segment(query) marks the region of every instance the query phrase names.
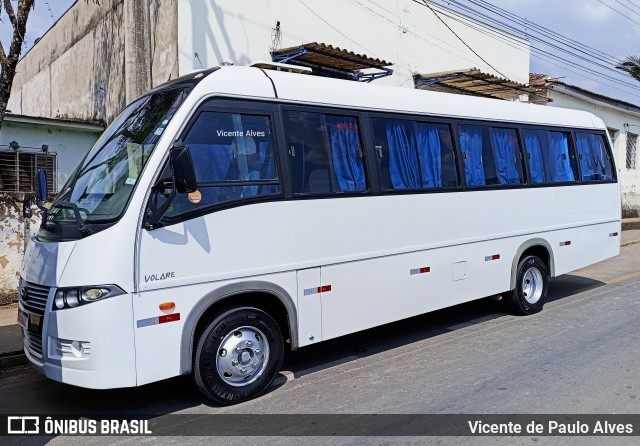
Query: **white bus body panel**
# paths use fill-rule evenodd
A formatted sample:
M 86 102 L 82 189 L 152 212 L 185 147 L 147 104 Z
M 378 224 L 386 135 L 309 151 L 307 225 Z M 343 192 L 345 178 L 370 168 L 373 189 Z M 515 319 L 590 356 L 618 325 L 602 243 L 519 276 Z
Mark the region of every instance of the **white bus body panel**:
M 619 254 L 619 237 L 609 236 L 620 229 L 616 200 L 618 184 L 598 185 L 375 197 L 278 201 L 234 208 L 210 214 L 168 227 L 142 232 L 140 252 L 140 298 L 134 300 L 136 320 L 157 316 L 159 303 L 175 300 L 180 311 L 186 312 L 201 299 L 230 282 L 258 280 L 277 284 L 297 299 L 299 346 L 306 345 L 419 314 L 509 290 L 514 258 L 521 245 L 534 238 L 542 238 L 552 247 L 556 276 Z M 164 355 L 161 351 L 178 349 L 183 317 L 180 322 L 136 329 L 137 363 L 139 384 L 175 375 L 180 368 L 179 355 Z M 466 273 L 462 280 L 454 280 L 454 264 L 465 261 Z M 331 285 L 331 292 L 305 294 L 305 290 Z M 170 271 L 169 277 L 144 283 L 144 278 Z M 429 267 L 431 272 L 412 275 L 410 270 Z M 501 259 L 488 261 L 486 257 L 497 254 Z M 296 284 L 295 270 L 303 284 Z

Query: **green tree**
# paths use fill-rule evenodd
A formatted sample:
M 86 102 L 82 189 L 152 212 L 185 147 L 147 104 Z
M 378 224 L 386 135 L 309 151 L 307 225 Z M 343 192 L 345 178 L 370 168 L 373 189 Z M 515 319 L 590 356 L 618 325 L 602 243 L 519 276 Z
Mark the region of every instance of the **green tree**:
M 618 65 L 615 68 L 619 70 L 624 71 L 637 80 L 640 81 L 640 56 L 634 55 L 628 57 Z

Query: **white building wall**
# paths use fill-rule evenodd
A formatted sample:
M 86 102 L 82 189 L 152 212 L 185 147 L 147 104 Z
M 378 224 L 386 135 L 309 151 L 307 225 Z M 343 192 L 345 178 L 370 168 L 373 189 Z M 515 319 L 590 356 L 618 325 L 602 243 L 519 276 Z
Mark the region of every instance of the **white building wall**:
M 0 132 L 0 146 L 5 147 L 12 141 L 16 141 L 23 149 L 39 149 L 44 144 L 48 145 L 48 152 L 57 156 L 57 170 L 56 181 L 58 188 L 62 187 L 81 160 L 97 140 L 103 130 L 100 126 L 88 126 L 84 129 L 42 124 L 18 122 L 9 117 L 3 122 Z
M 515 39 L 520 50 L 506 44 L 503 32 L 432 4 L 434 10 L 457 18 L 466 24 L 441 15 L 442 19 L 468 44 L 495 69 L 485 63 L 468 48 L 426 7 L 411 0 L 329 0 L 321 1 L 303 0 L 178 0 L 178 51 L 180 74 L 229 62 L 238 65 L 246 65 L 259 60 L 271 60 L 270 51 L 274 45 L 274 28 L 279 20 L 281 31 L 281 49 L 311 42 L 324 43 L 394 63 L 394 75 L 374 82 L 413 87 L 412 73 L 427 73 L 477 67 L 483 71 L 523 83 L 529 83 L 529 42 L 509 35 L 510 43 Z
M 622 189 L 622 201 L 623 217 L 640 217 L 640 159 L 637 161 L 636 168 L 631 170 L 626 167 L 627 131 L 640 135 L 640 114 L 612 106 L 603 102 L 599 102 L 580 97 L 576 95 L 561 92 L 556 89 L 549 89 L 550 106 L 568 108 L 587 111 L 592 113 L 602 119 L 613 134 L 614 154 Z M 636 147 L 637 158 L 640 158 L 639 148 Z

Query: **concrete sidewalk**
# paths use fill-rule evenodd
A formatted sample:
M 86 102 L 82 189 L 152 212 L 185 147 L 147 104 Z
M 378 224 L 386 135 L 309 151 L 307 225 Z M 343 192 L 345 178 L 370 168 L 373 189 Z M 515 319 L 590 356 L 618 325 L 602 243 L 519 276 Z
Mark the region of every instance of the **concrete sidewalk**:
M 16 361 L 20 361 L 19 357 L 23 350 L 23 346 L 20 328 L 17 322 L 17 306 L 7 307 L 0 309 L 0 368 L 7 366 L 14 365 Z M 640 244 L 640 219 L 628 219 L 633 220 L 632 224 L 624 224 L 624 228 L 637 228 L 635 229 L 623 230 L 621 244 L 624 246 Z M 638 220 L 638 227 L 635 226 L 635 220 Z
M 20 326 L 17 323 L 17 305 L 0 309 L 0 369 L 11 366 L 20 364 L 26 361 L 22 353 L 23 349 L 23 345 Z

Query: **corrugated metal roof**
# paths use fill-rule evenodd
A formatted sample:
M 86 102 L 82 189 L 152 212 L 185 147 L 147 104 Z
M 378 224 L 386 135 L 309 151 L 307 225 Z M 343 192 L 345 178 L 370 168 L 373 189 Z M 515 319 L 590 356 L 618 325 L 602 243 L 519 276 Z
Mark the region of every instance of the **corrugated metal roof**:
M 329 67 L 345 71 L 352 71 L 370 68 L 380 68 L 393 65 L 391 62 L 355 53 L 351 51 L 323 43 L 311 42 L 298 46 L 281 49 L 272 52 L 272 55 L 283 55 L 296 53 L 306 48 L 309 52 L 297 57 L 296 60 L 316 65 Z
M 483 72 L 476 68 L 414 75 L 415 86 L 419 89 L 461 94 L 509 100 L 518 100 L 522 94 L 530 95 L 530 100 L 544 98 L 541 94 L 545 90 L 539 87 L 520 83 L 501 77 Z

